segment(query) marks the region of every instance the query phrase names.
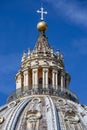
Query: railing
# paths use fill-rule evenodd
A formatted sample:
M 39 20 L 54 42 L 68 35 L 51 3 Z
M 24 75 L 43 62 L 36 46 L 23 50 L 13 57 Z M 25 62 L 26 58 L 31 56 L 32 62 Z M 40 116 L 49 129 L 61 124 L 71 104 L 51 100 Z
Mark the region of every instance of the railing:
M 31 95 L 42 95 L 43 93 L 43 95 L 58 96 L 69 99 L 73 101 L 78 102 L 78 98 L 77 97 L 74 93 L 67 89 L 63 88 L 63 90 L 60 89 L 62 88 L 58 86 L 58 87 L 59 88 L 57 89 L 53 89 L 57 87 L 52 86 L 48 85 L 49 86 L 45 85 L 44 84 L 44 88 L 42 88 L 42 85 L 37 85 L 39 86 L 35 85 L 32 87 L 29 88 L 33 88 L 31 89 L 28 88 L 30 87 L 25 87 L 24 90 L 20 89 L 15 90 L 17 91 L 12 92 L 10 96 L 9 96 L 7 101 L 10 102 L 23 97 Z

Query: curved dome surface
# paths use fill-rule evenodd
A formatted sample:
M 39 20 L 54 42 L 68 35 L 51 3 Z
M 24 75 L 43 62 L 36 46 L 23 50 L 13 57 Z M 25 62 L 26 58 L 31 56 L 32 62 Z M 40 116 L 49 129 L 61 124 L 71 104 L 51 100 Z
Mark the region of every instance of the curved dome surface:
M 84 107 L 82 106 L 81 105 L 69 100 L 54 96 L 50 97 L 49 95 L 37 95 L 39 96 L 32 95 L 34 96 L 29 96 L 9 103 L 1 108 L 0 109 L 0 129 L 5 130 L 86 130 L 87 128 L 87 108 L 85 105 Z

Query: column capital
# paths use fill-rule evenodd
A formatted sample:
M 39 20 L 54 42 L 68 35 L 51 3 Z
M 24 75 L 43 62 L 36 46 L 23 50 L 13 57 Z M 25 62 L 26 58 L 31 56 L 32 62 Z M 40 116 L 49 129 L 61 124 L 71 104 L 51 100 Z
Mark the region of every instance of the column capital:
M 22 72 L 29 71 L 29 67 L 27 67 L 23 69 Z
M 42 65 L 42 68 L 47 68 L 48 70 L 49 66 L 47 65 Z
M 52 69 L 52 72 L 58 74 L 58 70 L 56 69 Z
M 23 78 L 23 76 L 21 72 L 18 76 L 19 80 L 21 78 Z
M 33 67 L 32 72 L 34 72 L 34 73 L 38 71 L 38 68 L 34 68 Z
M 28 68 L 27 71 L 26 69 L 23 73 L 23 75 L 27 75 L 29 72 Z
M 45 72 L 48 72 L 48 68 L 43 68 L 44 73 Z

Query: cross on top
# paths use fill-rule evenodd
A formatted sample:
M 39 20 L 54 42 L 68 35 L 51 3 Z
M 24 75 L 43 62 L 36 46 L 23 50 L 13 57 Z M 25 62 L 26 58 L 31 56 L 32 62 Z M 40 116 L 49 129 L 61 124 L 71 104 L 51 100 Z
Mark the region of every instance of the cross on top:
M 43 7 L 39 8 L 42 10 L 36 10 L 38 11 L 36 12 L 41 14 L 41 18 L 39 19 L 44 20 L 44 14 L 47 14 L 47 12 L 46 10 L 45 12 Z

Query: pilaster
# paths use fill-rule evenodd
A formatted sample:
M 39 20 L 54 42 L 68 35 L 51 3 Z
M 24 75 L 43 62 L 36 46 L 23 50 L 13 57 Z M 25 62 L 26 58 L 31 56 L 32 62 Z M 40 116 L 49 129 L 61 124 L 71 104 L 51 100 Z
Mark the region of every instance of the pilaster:
M 43 88 L 47 88 L 48 86 L 48 68 L 43 68 Z
M 23 72 L 24 78 L 24 90 L 28 90 L 29 88 L 29 73 L 28 69 Z
M 34 88 L 34 89 L 38 87 L 38 69 L 36 68 L 34 69 L 32 69 L 32 88 Z
M 58 71 L 55 69 L 53 69 L 52 72 L 52 83 L 53 89 L 58 89 Z
M 69 86 L 70 79 L 69 75 L 66 75 L 66 87 L 68 90 Z
M 16 78 L 16 89 L 22 89 L 23 85 L 23 78 L 22 73 L 19 73 Z
M 63 71 L 61 71 L 61 90 L 62 92 L 65 87 L 65 72 Z

